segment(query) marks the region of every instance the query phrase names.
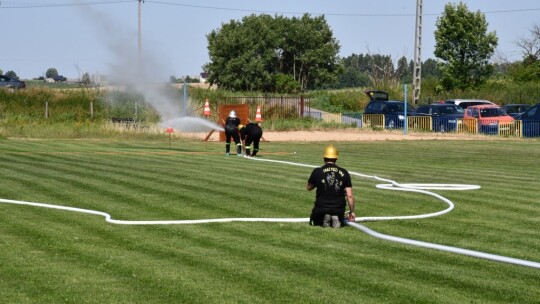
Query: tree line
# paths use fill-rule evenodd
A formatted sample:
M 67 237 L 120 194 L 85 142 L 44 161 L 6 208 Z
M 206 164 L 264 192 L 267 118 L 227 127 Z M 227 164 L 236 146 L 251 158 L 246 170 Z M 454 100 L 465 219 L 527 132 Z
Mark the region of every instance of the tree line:
M 63 81 L 67 80 L 66 78 L 59 74 L 57 69 L 52 67 L 46 70 L 45 75 L 46 76 L 40 76 L 36 78 L 33 79 L 38 80 L 54 79 L 56 81 Z M 86 73 L 83 73 L 79 80 L 79 83 L 86 85 L 90 85 L 95 83 L 95 82 L 92 78 L 89 73 L 85 72 Z M 19 79 L 20 79 L 16 72 L 10 70 L 8 71 L 7 71 L 5 75 L 12 78 Z M 4 70 L 0 69 L 0 75 L 3 75 L 3 71 Z
M 246 16 L 240 21 L 233 20 L 207 35 L 210 61 L 203 68 L 209 75 L 208 81 L 225 89 L 241 91 L 302 91 L 316 88 L 336 81 L 341 67 L 338 54 L 340 47 L 331 30 L 324 16 L 314 17 L 306 14 L 301 17 L 289 18 L 262 14 Z
M 379 54 L 353 54 L 343 58 L 338 56 L 340 46 L 323 16 L 313 17 L 308 14 L 290 18 L 262 14 L 246 16 L 240 21 L 233 20 L 207 35 L 209 56 L 210 61 L 202 67 L 209 75 L 208 82 L 226 90 L 292 93 L 317 89 L 359 87 L 371 86 L 377 88 L 412 82 L 414 63 L 403 56 L 395 62 L 391 56 Z M 497 33 L 488 31 L 488 24 L 482 12 L 471 12 L 464 3 L 454 4 L 449 2 L 436 22 L 435 41 L 435 59 L 429 58 L 421 63 L 422 79 L 431 78 L 436 80 L 440 90 L 466 89 L 480 86 L 492 77 L 504 77 L 517 81 L 540 81 L 540 30 L 537 24 L 533 26 L 530 37 L 520 39 L 517 44 L 523 52 L 523 60 L 512 62 L 501 60 L 493 62 L 492 58 L 498 43 Z
M 340 47 L 324 16 L 313 17 L 308 14 L 298 17 L 271 16 L 266 14 L 256 15 L 252 14 L 240 20 L 232 20 L 207 35 L 209 57 L 210 61 L 203 66 L 203 71 L 209 75 L 208 82 L 225 90 L 263 92 L 296 93 L 319 89 L 362 87 L 387 88 L 402 83 L 412 83 L 414 61 L 403 56 L 396 61 L 390 55 L 366 53 L 355 54 L 345 57 L 338 56 Z M 503 58 L 492 59 L 498 43 L 497 33 L 488 31 L 488 24 L 483 13 L 469 11 L 465 3 L 448 3 L 436 22 L 434 59 L 430 58 L 420 63 L 422 78 L 436 80 L 438 90 L 468 89 L 478 87 L 490 79 L 503 78 L 519 82 L 540 82 L 540 25 L 533 25 L 529 35 L 518 39 L 516 43 L 523 55 L 522 60 L 512 62 Z M 96 83 L 88 73 L 84 73 L 79 82 L 89 84 Z M 49 68 L 45 74 L 46 79 L 59 76 L 56 68 Z M 5 75 L 18 78 L 14 71 L 8 71 Z M 187 78 L 188 83 L 199 80 Z M 170 82 L 179 82 L 171 76 Z

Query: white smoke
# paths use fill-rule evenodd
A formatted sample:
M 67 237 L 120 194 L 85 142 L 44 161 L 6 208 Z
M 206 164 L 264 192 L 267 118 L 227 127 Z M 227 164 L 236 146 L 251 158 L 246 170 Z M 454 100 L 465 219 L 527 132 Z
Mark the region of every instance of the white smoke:
M 195 111 L 189 108 L 189 101 L 184 101 L 181 94 L 171 94 L 172 87 L 167 84 L 171 73 L 167 77 L 166 58 L 161 54 L 156 54 L 150 47 L 143 45 L 140 51 L 138 45 L 138 33 L 125 27 L 106 14 L 88 6 L 81 6 L 83 15 L 91 21 L 91 25 L 96 31 L 101 43 L 111 52 L 112 60 L 108 64 L 107 78 L 109 83 L 115 86 L 138 93 L 144 96 L 146 103 L 150 104 L 159 114 L 162 120 L 160 125 L 164 127 L 174 127 L 180 131 L 202 131 L 210 129 L 223 129 L 214 123 L 199 117 L 189 117 L 185 115 Z M 164 120 L 171 125 L 166 125 Z

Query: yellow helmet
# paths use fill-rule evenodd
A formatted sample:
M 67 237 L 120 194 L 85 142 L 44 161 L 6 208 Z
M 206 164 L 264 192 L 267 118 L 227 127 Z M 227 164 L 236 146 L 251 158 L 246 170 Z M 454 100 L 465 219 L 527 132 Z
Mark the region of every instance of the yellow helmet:
M 338 149 L 333 146 L 334 145 L 330 145 L 326 147 L 323 153 L 323 157 L 325 158 L 332 159 L 338 159 L 339 153 Z

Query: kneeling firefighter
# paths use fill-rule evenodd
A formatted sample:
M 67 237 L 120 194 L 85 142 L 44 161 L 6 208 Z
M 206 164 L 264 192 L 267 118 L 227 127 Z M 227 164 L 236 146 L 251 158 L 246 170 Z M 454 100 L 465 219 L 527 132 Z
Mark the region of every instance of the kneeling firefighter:
M 338 228 L 344 226 L 344 216 L 347 201 L 349 206 L 349 221 L 355 221 L 354 204 L 354 195 L 353 195 L 351 178 L 347 170 L 336 165 L 339 154 L 338 150 L 332 145 L 328 145 L 323 152 L 324 165 L 313 170 L 308 180 L 306 188 L 308 192 L 316 188 L 316 198 L 310 218 L 310 225 Z
M 259 144 L 263 134 L 263 131 L 259 123 L 251 122 L 244 126 L 240 125 L 239 129 L 242 142 L 244 142 L 245 150 L 247 156 L 256 156 L 259 150 Z M 251 145 L 253 142 L 253 151 L 251 154 Z

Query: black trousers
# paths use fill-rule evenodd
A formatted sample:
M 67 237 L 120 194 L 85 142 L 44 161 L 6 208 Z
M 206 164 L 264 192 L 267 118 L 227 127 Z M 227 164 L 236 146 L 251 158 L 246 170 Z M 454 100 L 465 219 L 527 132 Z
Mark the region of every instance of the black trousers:
M 311 214 L 310 219 L 310 225 L 315 226 L 321 226 L 323 225 L 324 215 L 327 214 L 333 215 L 337 215 L 343 227 L 344 225 L 344 218 L 345 208 L 338 208 L 334 209 L 320 208 L 314 207 Z
M 249 135 L 246 139 L 245 145 L 246 147 L 246 153 L 249 155 L 255 156 L 259 150 L 259 145 L 261 137 L 261 136 L 254 137 L 250 136 Z M 250 147 L 253 142 L 253 149 L 254 147 L 252 154 L 250 152 Z
M 231 138 L 232 138 L 237 147 L 237 154 L 239 154 L 241 153 L 241 149 L 240 138 L 238 131 L 236 129 L 232 130 L 225 128 L 226 146 L 226 153 L 228 153 L 230 152 L 230 148 Z

